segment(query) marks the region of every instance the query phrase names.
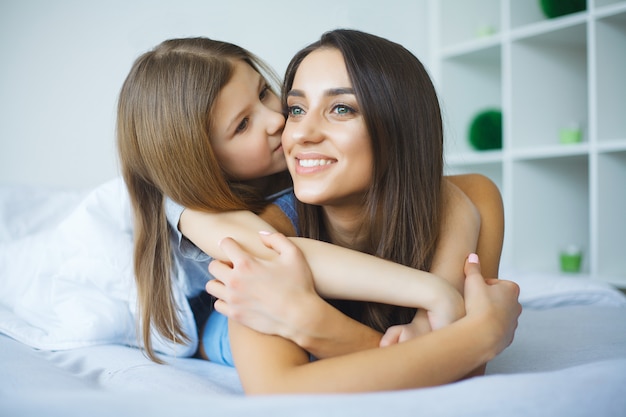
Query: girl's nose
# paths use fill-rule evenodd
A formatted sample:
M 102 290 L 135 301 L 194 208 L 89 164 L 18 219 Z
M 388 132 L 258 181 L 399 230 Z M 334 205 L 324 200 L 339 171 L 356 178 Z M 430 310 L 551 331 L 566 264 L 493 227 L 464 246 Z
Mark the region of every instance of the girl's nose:
M 267 131 L 268 135 L 272 135 L 281 134 L 284 128 L 285 124 L 285 119 L 282 113 L 270 109 L 269 112 L 267 122 Z

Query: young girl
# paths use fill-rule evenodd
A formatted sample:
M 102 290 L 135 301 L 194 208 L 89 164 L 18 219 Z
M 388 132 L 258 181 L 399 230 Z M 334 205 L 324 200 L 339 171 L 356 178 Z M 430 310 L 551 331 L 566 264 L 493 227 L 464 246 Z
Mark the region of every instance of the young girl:
M 411 266 L 427 269 L 432 265 L 441 228 L 439 215 L 442 211 L 442 141 L 441 122 L 435 92 L 426 73 L 418 60 L 402 47 L 380 38 L 354 31 L 333 31 L 295 56 L 288 69 L 284 89 L 289 119 L 282 138 L 297 197 L 305 204 L 300 211 L 302 230 L 306 236 L 323 239 Z M 467 316 L 449 326 L 383 349 L 372 349 L 310 363 L 306 351 L 287 340 L 263 335 L 232 321 L 229 328 L 234 360 L 247 393 L 351 391 L 406 388 L 439 384 L 456 380 L 497 353 L 510 343 L 520 309 L 516 299 L 518 287 L 504 280 L 488 287 L 473 276 L 465 282 Z M 272 265 L 256 259 L 231 240 L 221 243 L 228 252 L 230 262 L 213 262 L 211 272 L 223 283 L 241 282 L 243 276 L 265 276 Z M 387 306 L 348 303 L 341 307 L 355 318 L 383 331 L 392 324 L 410 321 L 412 311 Z M 488 250 L 499 252 L 500 247 L 490 232 Z M 284 240 L 278 250 L 284 263 L 289 244 Z M 475 290 L 485 296 L 478 305 Z
M 182 331 L 171 289 L 174 276 L 181 282 L 189 299 L 200 293 L 209 277 L 206 271 L 207 258 L 191 259 L 181 255 L 189 250 L 189 242 L 174 234 L 182 207 L 207 212 L 238 211 L 234 213 L 210 214 L 214 220 L 211 232 L 213 236 L 237 236 L 238 230 L 260 230 L 247 228 L 253 213 L 264 213 L 280 231 L 293 235 L 295 216 L 286 217 L 277 207 L 288 214 L 294 201 L 290 193 L 272 194 L 289 184 L 280 138 L 284 121 L 279 100 L 268 85 L 269 71 L 255 57 L 235 45 L 204 39 L 169 40 L 137 59 L 120 92 L 118 115 L 118 143 L 123 175 L 130 194 L 135 220 L 135 270 L 141 317 L 142 338 L 148 355 L 158 361 L 151 344 L 152 330 L 169 340 L 183 342 L 188 336 Z M 429 313 L 428 326 L 440 327 L 462 317 L 464 308 L 460 294 L 444 281 L 432 275 L 309 239 L 302 245 L 313 271 L 316 289 L 327 297 L 370 300 L 422 308 Z M 449 216 L 462 227 L 455 242 L 470 242 L 455 257 L 462 259 L 475 245 L 477 220 L 462 215 L 471 212 L 471 205 L 459 191 L 451 188 L 450 195 L 464 207 L 460 216 Z M 373 337 L 359 324 L 343 340 L 362 342 L 361 333 Z M 362 275 L 379 276 L 387 270 L 390 277 L 384 284 L 372 279 L 361 282 Z M 225 257 L 215 244 L 217 237 L 204 250 L 211 255 Z M 287 333 L 295 327 L 291 321 L 285 328 L 285 336 L 297 341 L 298 335 Z M 311 351 L 320 351 L 322 357 L 325 344 L 312 342 Z M 274 253 L 261 245 L 257 236 L 256 252 Z M 335 256 L 342 267 L 331 267 L 328 263 Z M 166 206 L 173 227 L 168 230 Z M 316 329 L 304 327 L 300 332 L 313 333 Z M 338 312 L 327 310 L 329 317 L 338 317 Z M 342 315 L 339 323 L 354 321 Z M 332 345 L 330 353 L 341 353 Z

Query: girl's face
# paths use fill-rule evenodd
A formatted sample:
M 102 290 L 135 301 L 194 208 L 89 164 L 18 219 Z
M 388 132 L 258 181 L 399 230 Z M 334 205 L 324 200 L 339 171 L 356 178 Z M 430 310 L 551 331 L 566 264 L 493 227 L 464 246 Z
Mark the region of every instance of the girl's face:
M 301 63 L 296 73 L 291 90 L 287 95 L 288 116 L 282 138 L 288 167 L 292 176 L 296 195 L 300 201 L 311 204 L 330 206 L 363 205 L 363 194 L 369 189 L 372 180 L 373 156 L 370 138 L 346 69 L 342 54 L 336 49 L 325 48 L 313 51 Z
M 284 127 L 284 119 L 279 98 L 272 92 L 264 78 L 248 64 L 242 61 L 235 61 L 233 76 L 219 94 L 213 108 L 212 116 L 215 120 L 210 140 L 217 158 L 223 168 L 232 179 L 243 181 L 256 179 L 280 172 L 287 168 L 281 143 L 281 134 Z

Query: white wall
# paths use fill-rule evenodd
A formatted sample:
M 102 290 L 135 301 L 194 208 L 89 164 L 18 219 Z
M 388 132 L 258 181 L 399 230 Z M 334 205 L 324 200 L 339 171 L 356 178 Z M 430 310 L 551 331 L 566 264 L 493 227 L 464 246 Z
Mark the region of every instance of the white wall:
M 170 37 L 206 36 L 239 44 L 264 58 L 282 75 L 291 56 L 300 48 L 317 39 L 322 32 L 339 27 L 356 28 L 389 38 L 406 46 L 427 64 L 428 53 L 427 0 L 385 0 L 319 0 L 312 2 L 295 2 L 279 0 L 113 0 L 101 1 L 79 0 L 0 0 L 0 184 L 23 184 L 80 187 L 91 187 L 117 175 L 118 169 L 114 143 L 115 108 L 118 91 L 134 59 L 141 53 Z

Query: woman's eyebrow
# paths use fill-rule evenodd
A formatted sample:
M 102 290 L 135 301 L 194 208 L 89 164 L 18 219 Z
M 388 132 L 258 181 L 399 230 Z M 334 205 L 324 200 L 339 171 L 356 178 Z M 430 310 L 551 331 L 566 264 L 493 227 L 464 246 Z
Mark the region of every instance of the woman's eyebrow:
M 353 88 L 349 87 L 345 87 L 341 88 L 335 88 L 326 90 L 324 93 L 327 96 L 349 95 L 354 95 L 355 93 Z
M 339 88 L 334 88 L 328 89 L 324 91 L 324 95 L 327 96 L 349 95 L 354 95 L 355 93 L 353 88 L 349 87 L 341 87 Z M 287 97 L 305 97 L 305 93 L 301 90 L 292 90 L 287 93 Z

